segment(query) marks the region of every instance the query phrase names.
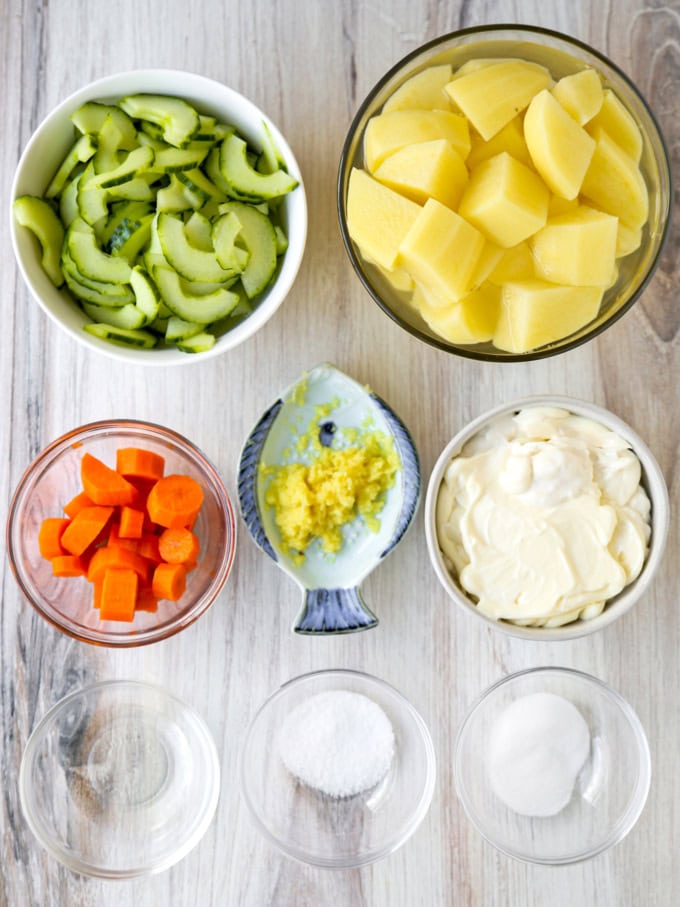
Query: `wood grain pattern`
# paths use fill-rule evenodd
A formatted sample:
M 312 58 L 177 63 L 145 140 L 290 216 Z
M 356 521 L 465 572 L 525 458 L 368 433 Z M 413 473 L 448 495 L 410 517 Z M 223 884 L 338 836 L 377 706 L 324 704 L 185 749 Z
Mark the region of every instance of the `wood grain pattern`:
M 0 197 L 7 212 L 15 163 L 34 128 L 56 103 L 92 79 L 126 69 L 162 66 L 199 72 L 233 86 L 266 110 L 287 135 L 304 174 L 310 210 L 308 247 L 298 279 L 285 304 L 257 336 L 222 358 L 173 372 L 117 367 L 82 349 L 47 320 L 29 296 L 14 263 L 5 214 L 0 220 L 0 450 L 0 517 L 4 523 L 11 493 L 27 463 L 56 435 L 93 419 L 126 416 L 154 419 L 186 434 L 216 462 L 232 494 L 240 445 L 261 412 L 302 370 L 327 359 L 371 386 L 392 405 L 413 432 L 426 478 L 441 448 L 462 424 L 491 406 L 532 392 L 566 393 L 606 405 L 647 438 L 665 473 L 674 506 L 668 553 L 652 590 L 634 612 L 596 637 L 558 645 L 522 643 L 488 631 L 452 609 L 429 566 L 420 513 L 399 552 L 365 582 L 365 593 L 382 620 L 377 631 L 326 641 L 292 637 L 289 628 L 298 607 L 298 591 L 241 531 L 235 567 L 225 591 L 207 615 L 177 638 L 141 650 L 114 653 L 77 644 L 49 628 L 21 598 L 5 559 L 0 564 L 0 777 L 0 904 L 15 907 L 130 907 L 139 905 L 261 907 L 540 907 L 672 905 L 680 888 L 680 776 L 676 767 L 680 744 L 680 659 L 678 483 L 680 344 L 680 220 L 677 216 L 657 274 L 637 306 L 600 339 L 563 356 L 542 362 L 501 367 L 459 360 L 419 344 L 386 319 L 358 284 L 342 247 L 335 208 L 335 179 L 343 138 L 360 101 L 385 70 L 420 43 L 449 30 L 487 22 L 517 22 L 548 26 L 593 44 L 639 83 L 663 128 L 677 175 L 680 171 L 680 12 L 678 2 L 523 0 L 342 0 L 220 0 L 91 3 L 86 0 L 4 0 L 0 5 L 0 69 L 4 126 L 0 143 Z M 40 849 L 23 820 L 17 793 L 18 766 L 27 737 L 42 714 L 68 691 L 100 678 L 154 679 L 194 705 L 207 720 L 220 752 L 223 786 L 216 818 L 200 845 L 176 867 L 154 878 L 122 884 L 86 880 L 63 869 Z M 415 836 L 391 858 L 359 872 L 329 873 L 298 865 L 275 853 L 250 825 L 236 785 L 238 745 L 251 715 L 273 688 L 298 673 L 326 667 L 363 668 L 393 683 L 419 708 L 432 730 L 439 764 L 438 784 L 431 810 Z M 616 849 L 588 863 L 559 870 L 528 866 L 505 859 L 482 841 L 468 822 L 454 794 L 451 755 L 459 721 L 482 689 L 508 672 L 541 664 L 573 665 L 603 678 L 632 702 L 649 734 L 654 766 L 652 793 L 638 826 Z

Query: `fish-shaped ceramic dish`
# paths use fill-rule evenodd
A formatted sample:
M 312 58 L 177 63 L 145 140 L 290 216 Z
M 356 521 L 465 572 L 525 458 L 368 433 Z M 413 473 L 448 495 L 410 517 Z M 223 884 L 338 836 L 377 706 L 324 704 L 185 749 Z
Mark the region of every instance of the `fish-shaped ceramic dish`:
M 421 482 L 418 454 L 407 428 L 383 400 L 333 366 L 325 363 L 302 375 L 263 415 L 245 442 L 238 469 L 238 497 L 242 517 L 253 539 L 303 590 L 303 606 L 293 628 L 296 633 L 312 635 L 346 633 L 374 627 L 379 621 L 366 606 L 359 591 L 360 582 L 398 545 L 417 511 Z M 300 463 L 309 468 L 325 449 L 341 451 L 377 440 L 390 451 L 396 465 L 393 481 L 380 497 L 380 508 L 375 520 L 356 515 L 341 527 L 342 541 L 336 553 L 328 553 L 319 537 L 314 539 L 301 555 L 284 545 L 274 506 L 265 499 L 274 475 L 289 464 Z

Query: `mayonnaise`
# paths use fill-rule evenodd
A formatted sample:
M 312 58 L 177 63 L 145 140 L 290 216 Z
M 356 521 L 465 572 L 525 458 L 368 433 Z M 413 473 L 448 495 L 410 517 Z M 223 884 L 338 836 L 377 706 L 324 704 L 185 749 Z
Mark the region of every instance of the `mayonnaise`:
M 641 464 L 624 439 L 596 421 L 554 407 L 531 407 L 512 415 L 499 417 L 473 437 L 447 468 L 439 493 L 436 512 L 438 540 L 448 568 L 484 615 L 525 625 L 559 626 L 579 618 L 589 619 L 599 615 L 608 601 L 637 577 L 645 560 L 650 534 L 650 500 L 640 484 Z

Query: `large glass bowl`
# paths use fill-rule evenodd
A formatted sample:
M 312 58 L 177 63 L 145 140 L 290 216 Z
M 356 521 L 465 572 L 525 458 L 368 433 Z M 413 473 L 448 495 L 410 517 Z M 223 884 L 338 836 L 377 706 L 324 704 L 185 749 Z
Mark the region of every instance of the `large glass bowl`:
M 651 110 L 635 85 L 616 65 L 596 50 L 569 36 L 542 28 L 509 24 L 473 27 L 441 36 L 420 47 L 395 64 L 375 85 L 361 105 L 350 127 L 342 152 L 338 176 L 337 199 L 341 231 L 347 252 L 358 277 L 372 298 L 391 319 L 419 340 L 445 351 L 473 359 L 500 362 L 524 361 L 545 358 L 571 349 L 597 336 L 631 308 L 650 280 L 659 261 L 668 228 L 672 199 L 669 157 L 662 135 Z M 375 265 L 366 260 L 349 234 L 347 219 L 347 198 L 349 177 L 353 168 L 364 166 L 364 135 L 367 124 L 399 86 L 416 73 L 430 66 L 447 62 L 457 68 L 468 60 L 481 57 L 517 57 L 543 64 L 558 78 L 589 66 L 598 71 L 605 86 L 613 89 L 637 123 L 643 136 L 643 149 L 640 165 L 649 193 L 649 215 L 638 250 L 621 259 L 617 282 L 606 291 L 596 318 L 578 331 L 555 342 L 522 354 L 504 352 L 489 343 L 468 345 L 449 342 L 432 330 L 409 301 L 411 293 L 396 290 Z
M 235 551 L 236 527 L 231 502 L 221 479 L 214 466 L 190 441 L 168 428 L 135 420 L 106 420 L 76 428 L 51 443 L 26 469 L 12 497 L 7 525 L 7 548 L 12 569 L 21 590 L 40 615 L 59 630 L 84 642 L 114 647 L 131 647 L 155 642 L 179 632 L 197 620 L 212 604 L 224 586 L 232 566 Z M 160 601 L 156 612 L 136 610 L 133 622 L 102 621 L 93 605 L 92 586 L 84 577 L 53 577 L 51 563 L 40 555 L 38 533 L 43 518 L 63 516 L 62 507 L 81 490 L 80 465 L 83 454 L 88 452 L 110 466 L 115 466 L 116 450 L 125 447 L 141 447 L 165 458 L 165 475 L 186 474 L 195 479 L 203 489 L 204 501 L 194 528 L 202 546 L 196 569 L 188 573 L 186 590 L 178 602 Z

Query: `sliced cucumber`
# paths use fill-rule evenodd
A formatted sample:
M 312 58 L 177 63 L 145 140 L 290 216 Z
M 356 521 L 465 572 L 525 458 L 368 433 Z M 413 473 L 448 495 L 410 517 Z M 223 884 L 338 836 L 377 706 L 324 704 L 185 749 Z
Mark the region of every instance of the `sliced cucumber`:
M 67 266 L 64 262 L 63 273 L 66 284 L 71 292 L 78 300 L 82 302 L 86 301 L 98 305 L 110 307 L 120 307 L 134 302 L 134 295 L 130 291 L 129 296 L 122 297 L 118 300 L 110 296 L 85 285 L 78 277 L 76 266 Z
M 68 228 L 75 218 L 80 216 L 77 199 L 78 187 L 82 173 L 79 173 L 68 182 L 62 191 L 59 202 L 59 214 L 64 228 Z
M 152 201 L 154 197 L 154 191 L 147 181 L 144 174 L 143 174 L 106 190 L 108 200 Z
M 82 135 L 74 144 L 55 174 L 45 193 L 46 198 L 54 198 L 60 195 L 78 164 L 88 162 L 97 151 L 97 142 L 89 135 Z
M 187 170 L 194 170 L 199 166 L 208 154 L 209 148 L 203 143 L 199 143 L 198 148 L 176 148 L 169 146 L 163 149 L 158 149 L 153 152 L 155 156 L 153 166 L 155 172 L 162 173 L 177 173 Z
M 213 198 L 220 203 L 227 201 L 227 196 L 221 189 L 205 176 L 202 170 L 195 168 L 194 169 L 178 172 L 177 177 L 182 182 L 194 193 L 200 194 L 203 198 L 203 202 Z
M 131 271 L 130 265 L 124 259 L 107 254 L 99 247 L 94 231 L 82 232 L 71 225 L 68 230 L 64 241 L 70 256 L 78 270 L 83 276 L 100 281 L 115 284 L 125 284 L 129 282 Z
M 84 104 L 73 113 L 70 118 L 80 133 L 98 136 L 107 117 L 112 117 L 122 135 L 122 141 L 120 147 L 124 150 L 131 150 L 137 146 L 137 133 L 134 124 L 128 115 L 118 105 L 109 105 L 94 101 L 89 101 Z
M 108 189 L 129 181 L 148 169 L 154 160 L 154 150 L 147 146 L 141 146 L 129 152 L 123 162 L 113 170 L 109 170 L 103 173 L 95 174 L 85 181 L 84 189 L 103 188 Z
M 161 127 L 164 140 L 175 147 L 181 147 L 191 140 L 192 136 L 199 130 L 200 122 L 198 113 L 192 106 L 182 99 L 174 97 L 150 94 L 136 94 L 125 97 L 119 102 L 119 106 L 134 119 L 149 121 Z
M 215 335 L 209 332 L 204 331 L 189 338 L 176 341 L 177 348 L 186 353 L 199 353 L 206 352 L 214 347 L 216 340 Z
M 142 218 L 153 213 L 152 205 L 146 202 L 130 201 L 121 201 L 114 204 L 102 234 L 102 240 L 104 247 L 104 251 L 110 252 L 109 244 L 121 225 L 127 224 L 130 232 L 135 229 L 135 225 L 140 223 Z
M 274 276 L 277 264 L 276 243 L 276 235 L 272 224 L 268 217 L 253 207 L 241 202 L 231 202 L 220 205 L 220 213 L 225 214 L 233 212 L 241 223 L 239 238 L 250 254 L 247 264 L 241 274 L 241 282 L 248 298 L 252 299 L 266 288 Z
M 188 242 L 197 249 L 215 254 L 213 246 L 211 220 L 199 211 L 193 211 L 191 215 L 184 224 L 184 229 Z
M 212 243 L 216 257 L 220 265 L 226 270 L 240 273 L 246 268 L 250 255 L 249 251 L 238 246 L 236 242 L 241 232 L 242 224 L 236 212 L 232 210 L 219 215 L 212 224 Z
M 131 346 L 144 349 L 150 349 L 157 345 L 158 339 L 155 335 L 145 330 L 132 330 L 101 323 L 92 323 L 84 325 L 85 331 L 101 339 L 125 346 Z
M 108 217 L 108 197 L 107 190 L 99 186 L 92 186 L 88 185 L 95 176 L 94 163 L 90 161 L 78 180 L 76 199 L 79 217 L 91 226 L 104 218 Z
M 224 179 L 233 191 L 256 200 L 266 200 L 276 198 L 289 192 L 297 186 L 298 182 L 285 171 L 280 169 L 268 174 L 258 173 L 249 163 L 247 157 L 247 143 L 233 133 L 222 141 L 220 148 L 220 170 Z
M 122 258 L 132 265 L 149 241 L 153 214 L 148 214 L 133 225 L 126 223 L 120 227 L 118 235 L 114 235 L 107 251 L 114 256 Z
M 179 180 L 177 174 L 171 174 L 168 186 L 159 189 L 156 195 L 156 202 L 157 212 L 178 213 L 202 206 L 203 200 L 193 197 L 188 187 Z
M 22 195 L 15 200 L 13 206 L 14 215 L 18 223 L 32 232 L 40 244 L 41 248 L 41 265 L 54 285 L 58 287 L 62 285 L 64 281 L 60 260 L 62 246 L 65 233 L 63 226 L 53 207 L 43 198 L 27 195 Z
M 208 252 L 196 248 L 191 245 L 186 234 L 183 222 L 176 216 L 166 213 L 160 213 L 157 219 L 156 228 L 163 254 L 168 263 L 183 277 L 191 281 L 220 282 L 233 275 L 223 269 L 217 260 L 214 251 Z
M 282 154 L 267 123 L 263 120 L 261 124 L 263 138 L 262 143 L 263 149 L 258 161 L 258 170 L 263 173 L 272 173 L 278 170 L 287 171 L 287 166 Z
M 185 321 L 173 315 L 168 319 L 165 331 L 165 339 L 170 342 L 188 339 L 204 331 L 205 325 L 192 322 Z
M 159 316 L 161 304 L 160 296 L 156 286 L 150 277 L 147 271 L 141 267 L 138 266 L 132 269 L 130 283 L 135 296 L 135 303 L 137 308 L 144 316 L 146 324 L 150 324 Z
M 97 305 L 83 300 L 82 305 L 83 309 L 93 322 L 102 323 L 118 328 L 133 329 L 138 329 L 146 325 L 147 321 L 143 313 L 133 304 L 115 308 Z
M 97 139 L 98 147 L 93 159 L 95 174 L 103 174 L 115 169 L 122 163 L 123 155 L 120 150 L 123 139 L 122 133 L 116 122 L 114 117 L 109 114 L 105 119 Z
M 274 224 L 274 228 L 276 239 L 276 248 L 277 256 L 280 256 L 286 252 L 288 247 L 288 239 L 284 231 L 278 224 Z
M 72 258 L 65 244 L 62 250 L 61 263 L 64 274 L 72 277 L 79 285 L 92 290 L 98 294 L 96 298 L 84 297 L 98 304 L 118 307 L 135 301 L 129 284 L 115 284 L 96 280 L 81 273 Z
M 155 265 L 152 274 L 153 278 L 168 309 L 182 320 L 206 325 L 228 315 L 238 303 L 239 298 L 237 294 L 223 288 L 216 290 L 212 293 L 200 296 L 187 293 L 181 282 L 180 276 L 173 268 L 162 265 Z

